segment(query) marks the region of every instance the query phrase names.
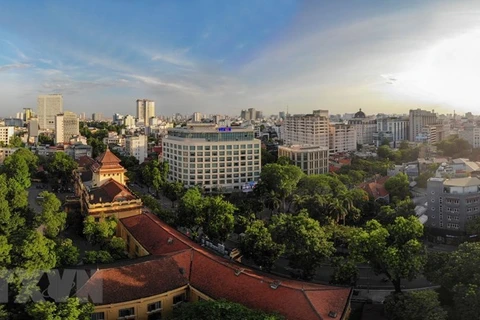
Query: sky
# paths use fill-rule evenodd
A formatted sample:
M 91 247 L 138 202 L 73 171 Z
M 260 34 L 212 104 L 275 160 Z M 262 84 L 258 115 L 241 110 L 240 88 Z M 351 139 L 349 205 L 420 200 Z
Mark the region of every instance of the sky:
M 36 109 L 36 98 L 38 94 L 63 93 L 65 110 L 88 114 L 99 112 L 109 117 L 114 113 L 135 115 L 135 101 L 139 98 L 155 99 L 157 115 L 188 114 L 199 112 L 206 114 L 239 114 L 240 110 L 254 107 L 268 115 L 287 110 L 291 113 L 307 113 L 314 109 L 329 109 L 331 114 L 353 113 L 360 108 L 368 114 L 383 113 L 407 113 L 410 108 L 434 109 L 440 112 L 475 112 L 480 105 L 478 86 L 480 82 L 480 3 L 476 1 L 349 0 L 335 1 L 311 0 L 260 0 L 224 1 L 219 0 L 139 1 L 120 0 L 84 1 L 64 1 L 17 0 L 0 3 L 0 116 L 12 116 L 26 107 Z

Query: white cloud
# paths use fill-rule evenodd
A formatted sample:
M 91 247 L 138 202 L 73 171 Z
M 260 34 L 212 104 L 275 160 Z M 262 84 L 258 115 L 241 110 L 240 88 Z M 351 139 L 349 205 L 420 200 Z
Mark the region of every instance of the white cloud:
M 19 69 L 23 69 L 32 67 L 33 66 L 29 64 L 19 63 L 14 63 L 16 64 L 0 65 L 0 72 L 5 72 L 10 70 Z

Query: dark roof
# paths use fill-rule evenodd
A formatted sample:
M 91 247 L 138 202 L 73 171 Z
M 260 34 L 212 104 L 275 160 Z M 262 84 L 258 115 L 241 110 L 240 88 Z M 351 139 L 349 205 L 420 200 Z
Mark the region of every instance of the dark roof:
M 94 188 L 90 190 L 90 197 L 89 202 L 93 204 L 96 203 L 105 203 L 119 201 L 126 201 L 138 198 L 130 192 L 126 187 L 115 180 L 111 178 L 99 187 Z
M 102 305 L 135 300 L 161 294 L 179 288 L 188 284 L 188 274 L 184 273 L 185 266 L 179 265 L 173 257 L 166 256 L 152 260 L 118 267 L 102 269 L 98 270 L 77 293 L 77 297 L 87 297 L 88 293 L 98 289 L 99 287 L 103 288 Z
M 361 107 L 357 113 L 355 113 L 354 118 L 366 118 L 366 117 L 365 113 L 361 110 Z

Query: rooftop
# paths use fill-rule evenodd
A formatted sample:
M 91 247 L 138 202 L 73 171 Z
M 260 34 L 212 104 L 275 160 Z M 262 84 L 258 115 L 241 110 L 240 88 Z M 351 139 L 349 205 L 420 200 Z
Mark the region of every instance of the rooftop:
M 467 177 L 465 178 L 460 178 L 448 179 L 444 181 L 444 186 L 464 187 L 475 186 L 480 186 L 480 179 L 479 179 L 475 177 Z
M 119 201 L 125 201 L 137 199 L 135 195 L 131 193 L 129 189 L 115 180 L 111 178 L 99 187 L 94 188 L 90 190 L 90 197 L 89 202 L 93 204 L 98 203 L 105 203 Z

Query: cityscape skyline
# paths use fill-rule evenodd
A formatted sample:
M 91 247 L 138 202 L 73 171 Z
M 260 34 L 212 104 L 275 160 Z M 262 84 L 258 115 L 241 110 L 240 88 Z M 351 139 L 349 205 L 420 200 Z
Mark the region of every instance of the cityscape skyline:
M 41 94 L 62 93 L 65 99 L 65 110 L 90 114 L 100 110 L 106 115 L 117 113 L 135 114 L 134 100 L 143 97 L 155 100 L 159 114 L 190 113 L 197 111 L 208 114 L 225 113 L 237 114 L 243 109 L 252 107 L 272 115 L 288 106 L 290 113 L 306 113 L 313 109 L 335 109 L 337 114 L 353 112 L 361 108 L 371 115 L 387 111 L 404 113 L 409 109 L 432 109 L 445 113 L 473 111 L 477 104 L 475 85 L 480 77 L 475 71 L 475 57 L 480 54 L 478 20 L 473 13 L 478 5 L 467 1 L 459 1 L 454 4 L 444 1 L 409 1 L 396 4 L 374 1 L 366 5 L 354 2 L 344 3 L 280 1 L 244 2 L 234 5 L 205 1 L 195 2 L 188 6 L 166 2 L 146 2 L 142 5 L 111 2 L 94 3 L 17 1 L 4 6 L 0 15 L 0 109 L 3 113 L 12 109 L 35 108 L 36 97 Z M 150 19 L 152 24 L 137 23 L 139 18 Z M 105 11 L 111 12 L 108 19 L 99 19 Z

